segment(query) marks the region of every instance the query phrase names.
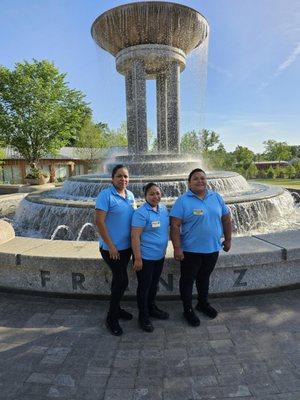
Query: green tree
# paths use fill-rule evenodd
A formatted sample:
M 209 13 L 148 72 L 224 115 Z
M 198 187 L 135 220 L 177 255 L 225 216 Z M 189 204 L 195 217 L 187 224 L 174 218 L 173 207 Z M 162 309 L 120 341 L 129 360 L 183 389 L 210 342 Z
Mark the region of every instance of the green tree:
M 49 154 L 54 154 L 74 137 L 81 128 L 87 116 L 91 114 L 91 110 L 84 101 L 84 95 L 79 91 L 69 88 L 65 79 L 66 75 L 60 73 L 53 63 L 45 60 L 41 61 L 34 60 L 30 62 L 17 63 L 14 70 L 10 70 L 4 66 L 0 66 L 0 138 L 23 156 L 30 165 L 35 166 L 41 158 Z
M 249 179 L 253 179 L 257 177 L 258 173 L 258 169 L 254 163 L 251 163 L 247 169 L 246 172 L 246 177 Z
M 184 134 L 181 139 L 181 141 L 180 148 L 182 153 L 189 154 L 196 154 L 200 155 L 200 151 L 201 151 L 200 147 L 200 143 L 199 136 L 196 131 L 193 130 Z
M 203 129 L 200 133 L 199 137 L 200 141 L 200 146 L 203 153 L 205 153 L 212 149 L 213 147 L 219 143 L 220 143 L 219 135 L 216 132 L 205 129 Z
M 300 160 L 295 162 L 294 161 L 293 165 L 295 169 L 296 172 L 295 177 L 300 178 Z
M 201 153 L 202 157 L 208 159 L 209 157 L 209 152 L 212 151 L 213 147 L 219 143 L 220 143 L 219 135 L 216 132 L 204 129 L 198 132 L 194 130 L 186 133 L 182 136 L 180 148 L 182 153 L 185 153 L 198 155 Z
M 267 172 L 263 169 L 262 169 L 258 171 L 257 177 L 263 179 L 267 178 Z
M 158 142 L 157 138 L 154 138 L 151 146 L 150 149 L 151 152 L 156 153 L 158 150 Z
M 223 144 L 221 143 L 220 143 L 217 148 L 216 150 L 210 150 L 208 154 L 208 165 L 215 169 L 224 169 L 226 164 L 227 156 L 228 153 L 227 153 Z
M 88 164 L 88 169 L 92 170 L 95 165 L 95 161 L 103 160 L 105 157 L 105 150 L 108 146 L 106 134 L 106 128 L 105 124 L 94 124 L 90 117 L 86 119 L 86 120 L 82 128 L 79 132 L 75 141 L 76 153 L 80 158 L 86 160 Z
M 267 171 L 267 178 L 272 179 L 274 179 L 276 174 L 276 172 L 271 166 Z
M 108 130 L 106 134 L 106 138 L 108 145 L 108 147 L 114 147 L 112 146 L 121 147 L 125 147 L 128 145 L 127 136 L 127 126 L 126 122 L 122 122 L 119 128 L 115 130 L 113 129 Z
M 291 145 L 290 148 L 291 153 L 292 157 L 296 157 L 300 158 L 300 145 Z
M 3 160 L 5 156 L 5 151 L 3 147 L 2 149 L 3 143 L 2 146 L 0 142 L 0 174 L 2 171 L 2 166 L 4 163 L 5 162 L 1 160 Z
M 237 146 L 233 153 L 236 159 L 236 162 L 238 166 L 242 168 L 246 171 L 250 166 L 253 162 L 254 158 L 254 153 L 246 147 L 242 146 Z
M 293 165 L 289 165 L 285 168 L 285 172 L 288 178 L 291 179 L 295 178 L 296 174 L 296 170 L 294 166 Z
M 267 159 L 267 160 L 274 161 L 281 161 L 285 160 L 286 161 L 291 159 L 292 155 L 290 147 L 286 142 L 278 142 L 275 140 L 269 139 L 271 140 L 264 141 L 263 143 L 265 147 L 265 150 L 264 154 Z

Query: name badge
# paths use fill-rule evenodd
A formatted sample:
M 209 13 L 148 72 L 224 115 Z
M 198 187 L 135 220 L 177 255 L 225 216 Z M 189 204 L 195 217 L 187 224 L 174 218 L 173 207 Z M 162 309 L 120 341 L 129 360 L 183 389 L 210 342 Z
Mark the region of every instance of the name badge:
M 194 209 L 193 212 L 194 215 L 200 216 L 204 214 L 204 211 L 201 209 Z
M 153 227 L 151 228 L 156 228 L 160 227 L 160 221 L 152 221 L 151 226 Z

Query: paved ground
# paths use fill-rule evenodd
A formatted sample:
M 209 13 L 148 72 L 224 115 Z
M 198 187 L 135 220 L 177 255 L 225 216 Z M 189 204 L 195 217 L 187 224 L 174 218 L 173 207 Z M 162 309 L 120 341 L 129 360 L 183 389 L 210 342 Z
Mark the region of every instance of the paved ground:
M 54 299 L 0 293 L 0 399 L 11 400 L 38 400 L 55 398 L 88 400 L 147 399 L 156 400 L 217 399 L 300 400 L 300 289 L 277 293 L 234 298 L 216 299 L 211 302 L 222 311 L 216 320 L 209 320 L 202 317 L 200 328 L 189 328 L 182 319 L 180 301 L 161 302 L 162 306 L 171 313 L 170 321 L 154 321 L 155 331 L 147 334 L 138 330 L 136 319 L 122 324 L 125 334 L 120 338 L 110 336 L 103 325 L 107 302 L 86 300 Z M 137 314 L 134 302 L 127 302 L 126 308 Z

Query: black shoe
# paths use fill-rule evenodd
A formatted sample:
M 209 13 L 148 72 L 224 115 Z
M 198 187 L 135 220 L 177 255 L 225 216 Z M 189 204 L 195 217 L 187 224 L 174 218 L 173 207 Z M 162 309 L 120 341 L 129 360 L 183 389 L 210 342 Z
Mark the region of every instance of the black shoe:
M 216 317 L 218 314 L 217 310 L 212 307 L 208 302 L 202 302 L 204 303 L 199 302 L 198 303 L 195 308 L 199 311 L 206 315 L 207 316 L 212 319 L 216 318 Z
M 112 318 L 108 316 L 106 319 L 106 320 L 105 324 L 107 328 L 112 335 L 119 336 L 123 334 L 123 331 L 120 325 L 119 324 L 117 319 Z
M 183 312 L 184 319 L 185 318 L 189 325 L 196 327 L 200 325 L 200 321 L 199 319 L 194 312 L 192 308 L 188 309 Z
M 133 315 L 125 310 L 120 308 L 119 310 L 118 317 L 119 319 L 126 320 L 132 320 L 133 316 Z
M 146 332 L 153 332 L 154 330 L 154 328 L 152 324 L 149 319 L 150 318 L 139 318 L 139 324 L 141 329 Z
M 150 307 L 149 312 L 150 317 L 156 318 L 158 319 L 165 320 L 169 318 L 169 314 L 166 312 L 160 309 L 155 305 L 154 305 Z

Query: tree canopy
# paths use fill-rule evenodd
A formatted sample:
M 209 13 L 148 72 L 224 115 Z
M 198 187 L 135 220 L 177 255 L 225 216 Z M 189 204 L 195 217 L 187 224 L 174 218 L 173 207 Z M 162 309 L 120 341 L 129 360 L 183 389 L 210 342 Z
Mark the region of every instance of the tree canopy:
M 100 123 L 98 124 L 93 123 L 92 119 L 90 117 L 86 119 L 82 128 L 79 132 L 77 136 L 76 140 L 74 144 L 76 148 L 76 154 L 82 159 L 86 160 L 89 164 L 89 168 L 93 168 L 92 167 L 96 160 L 102 159 L 104 155 L 103 149 L 107 148 L 106 128 L 105 124 Z
M 201 153 L 202 156 L 206 157 L 209 151 L 216 145 L 220 143 L 219 136 L 216 132 L 204 129 L 198 132 L 194 130 L 186 133 L 182 136 L 181 143 L 180 147 L 182 152 L 190 154 L 197 154 Z
M 53 63 L 46 60 L 40 61 L 34 60 L 30 62 L 17 63 L 12 71 L 0 65 L 0 139 L 16 150 L 32 165 L 38 163 L 39 159 L 48 154 L 54 154 L 70 140 L 81 128 L 84 122 L 91 111 L 84 99 L 84 93 L 70 88 L 65 80 L 66 74 L 61 74 Z
M 245 170 L 248 169 L 254 160 L 254 154 L 251 150 L 244 146 L 237 146 L 233 153 L 236 159 L 236 163 Z
M 289 145 L 285 142 L 279 142 L 275 140 L 271 139 L 270 140 L 264 141 L 265 150 L 264 154 L 267 159 L 267 160 L 274 161 L 283 161 L 290 160 L 292 156 L 292 153 Z

